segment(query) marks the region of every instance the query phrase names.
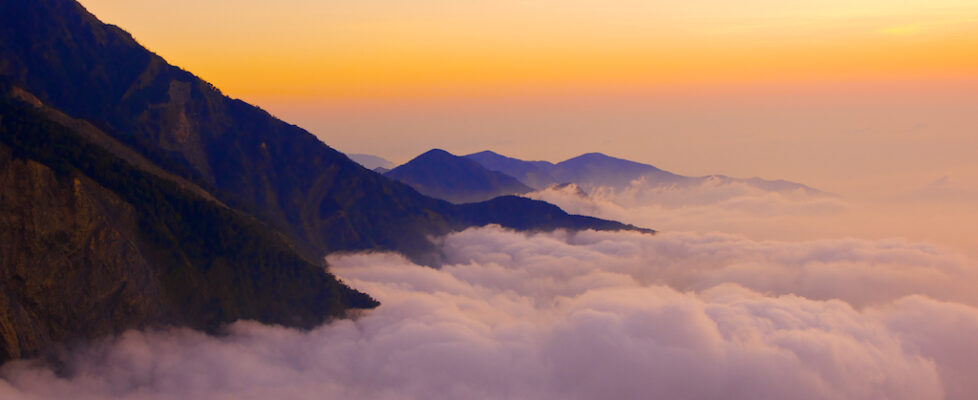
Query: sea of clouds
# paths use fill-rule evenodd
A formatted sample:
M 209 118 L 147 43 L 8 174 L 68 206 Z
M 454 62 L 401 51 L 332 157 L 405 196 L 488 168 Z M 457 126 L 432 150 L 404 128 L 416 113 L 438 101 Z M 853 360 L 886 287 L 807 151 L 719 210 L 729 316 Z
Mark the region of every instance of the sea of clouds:
M 418 266 L 394 254 L 358 254 L 330 258 L 333 271 L 354 286 L 377 297 L 384 305 L 355 319 L 338 321 L 307 332 L 239 321 L 220 339 L 187 330 L 131 332 L 66 355 L 66 374 L 59 377 L 46 367 L 30 361 L 12 363 L 2 368 L 0 399 L 193 399 L 340 398 L 415 399 L 448 398 L 572 399 L 618 398 L 969 399 L 978 395 L 978 345 L 978 302 L 968 287 L 976 278 L 968 259 L 929 246 L 899 241 L 828 240 L 796 243 L 752 240 L 721 234 L 656 234 L 591 232 L 524 235 L 492 226 L 449 235 L 442 242 L 448 263 L 439 270 Z
M 747 233 L 714 233 L 709 220 L 731 223 L 749 217 L 760 223 L 813 220 L 847 208 L 838 197 L 803 197 L 722 186 L 670 191 L 666 189 L 580 193 L 555 190 L 535 193 L 573 211 L 603 215 L 620 212 L 623 221 L 638 223 L 675 212 L 692 224 L 704 224 L 701 232 L 664 231 L 654 236 L 631 232 L 517 233 L 494 226 L 472 229 L 438 239 L 447 263 L 439 269 L 416 265 L 398 255 L 381 253 L 330 256 L 331 270 L 349 284 L 378 298 L 383 305 L 352 319 L 335 321 L 308 332 L 245 321 L 230 325 L 226 336 L 214 337 L 189 330 L 133 331 L 64 354 L 59 374 L 37 361 L 15 361 L 0 368 L 0 399 L 312 399 L 335 398 L 398 399 L 945 399 L 978 399 L 978 292 L 974 291 L 978 268 L 973 258 L 945 247 L 903 239 L 826 238 L 813 240 L 761 240 Z

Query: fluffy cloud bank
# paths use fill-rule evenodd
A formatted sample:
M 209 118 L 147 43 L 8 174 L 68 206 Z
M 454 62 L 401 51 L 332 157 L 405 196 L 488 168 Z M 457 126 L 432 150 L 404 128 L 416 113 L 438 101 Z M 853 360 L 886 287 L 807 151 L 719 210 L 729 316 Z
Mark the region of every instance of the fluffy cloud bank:
M 333 270 L 351 284 L 379 298 L 384 305 L 353 320 L 336 321 L 308 332 L 244 322 L 230 326 L 226 337 L 211 337 L 185 330 L 128 333 L 66 355 L 63 377 L 31 361 L 9 364 L 0 371 L 0 398 L 9 399 L 171 399 L 361 398 L 382 399 L 477 398 L 542 399 L 646 398 L 965 399 L 978 397 L 977 360 L 978 308 L 966 285 L 975 281 L 970 260 L 932 247 L 900 241 L 836 240 L 792 243 L 750 240 L 730 235 L 598 233 L 524 235 L 490 227 L 450 235 L 442 244 L 449 263 L 439 270 L 417 266 L 394 254 L 361 254 L 332 258 Z

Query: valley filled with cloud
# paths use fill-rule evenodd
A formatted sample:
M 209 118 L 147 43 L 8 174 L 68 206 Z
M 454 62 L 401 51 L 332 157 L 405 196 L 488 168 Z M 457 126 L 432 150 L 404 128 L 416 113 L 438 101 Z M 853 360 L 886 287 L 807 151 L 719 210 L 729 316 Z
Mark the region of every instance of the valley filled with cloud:
M 969 341 L 978 334 L 978 298 L 968 286 L 975 278 L 973 261 L 951 250 L 904 240 L 829 239 L 809 241 L 762 241 L 731 234 L 661 233 L 654 235 L 602 232 L 523 234 L 493 226 L 471 229 L 439 239 L 447 263 L 439 269 L 416 265 L 390 252 L 329 257 L 332 271 L 354 287 L 375 296 L 383 305 L 354 319 L 336 321 L 306 332 L 250 322 L 234 323 L 221 338 L 182 329 L 130 333 L 63 354 L 59 372 L 33 361 L 13 362 L 3 367 L 0 394 L 2 398 L 151 399 L 375 398 L 388 399 L 473 398 L 547 399 L 580 398 L 800 398 L 967 399 L 978 395 L 976 348 Z

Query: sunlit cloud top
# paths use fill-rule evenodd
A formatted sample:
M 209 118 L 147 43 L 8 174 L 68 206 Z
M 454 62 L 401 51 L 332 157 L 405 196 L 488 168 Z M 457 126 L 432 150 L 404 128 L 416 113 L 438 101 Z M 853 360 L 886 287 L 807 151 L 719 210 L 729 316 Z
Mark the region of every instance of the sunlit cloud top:
M 331 97 L 362 97 L 448 93 L 488 93 L 513 90 L 604 88 L 781 81 L 798 82 L 847 79 L 976 77 L 978 72 L 978 3 L 968 0 L 912 0 L 882 1 L 804 0 L 789 2 L 768 0 L 608 1 L 586 0 L 503 0 L 488 2 L 372 0 L 326 2 L 306 0 L 265 1 L 183 0 L 125 2 L 117 0 L 82 0 L 83 4 L 105 21 L 127 28 L 139 41 L 172 62 L 201 75 L 234 95 L 281 95 Z

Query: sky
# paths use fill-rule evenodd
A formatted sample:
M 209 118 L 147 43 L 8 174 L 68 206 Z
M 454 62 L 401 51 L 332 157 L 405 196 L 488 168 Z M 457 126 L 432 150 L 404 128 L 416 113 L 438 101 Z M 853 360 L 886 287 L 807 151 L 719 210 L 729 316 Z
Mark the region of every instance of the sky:
M 913 0 L 881 1 L 805 0 L 788 3 L 768 0 L 621 1 L 613 3 L 590 0 L 507 0 L 487 2 L 373 0 L 328 2 L 293 0 L 271 3 L 253 0 L 235 1 L 150 0 L 132 3 L 118 0 L 86 0 L 82 3 L 102 19 L 122 26 L 173 63 L 195 72 L 235 96 L 273 95 L 346 98 L 366 97 L 497 94 L 551 89 L 576 91 L 585 88 L 630 88 L 643 86 L 860 79 L 974 76 L 978 63 L 968 50 L 978 49 L 978 4 L 965 0 Z
M 83 0 L 93 13 L 132 32 L 142 44 L 225 90 L 305 128 L 341 151 L 376 154 L 400 163 L 434 146 L 460 154 L 488 149 L 523 158 L 557 161 L 593 150 L 644 162 L 687 175 L 722 174 L 798 181 L 832 193 L 772 192 L 742 182 L 715 180 L 677 187 L 637 178 L 625 187 L 551 188 L 527 194 L 567 210 L 659 229 L 655 236 L 633 232 L 519 233 L 489 225 L 433 239 L 445 260 L 440 269 L 416 265 L 400 255 L 376 252 L 327 256 L 331 273 L 381 301 L 381 307 L 304 331 L 240 320 L 215 337 L 183 328 L 136 330 L 51 353 L 59 368 L 31 359 L 0 365 L 0 397 L 7 399 L 318 399 L 322 398 L 419 399 L 456 398 L 566 399 L 627 398 L 978 399 L 975 337 L 978 333 L 978 156 L 978 2 L 953 0 L 645 1 L 550 0 L 485 2 L 372 0 L 348 1 L 159 1 Z
M 751 1 L 700 0 L 680 1 L 508 0 L 485 2 L 372 0 L 364 1 L 306 1 L 82 0 L 83 5 L 105 21 L 123 26 L 140 42 L 172 63 L 196 73 L 232 96 L 244 99 L 310 131 L 341 152 L 376 154 L 399 164 L 433 147 L 461 154 L 489 149 L 519 158 L 558 161 L 595 150 L 688 175 L 721 174 L 791 179 L 829 191 L 862 196 L 910 191 L 945 178 L 967 185 L 978 185 L 978 163 L 971 150 L 978 146 L 978 3 L 966 0 L 846 1 L 841 0 Z

